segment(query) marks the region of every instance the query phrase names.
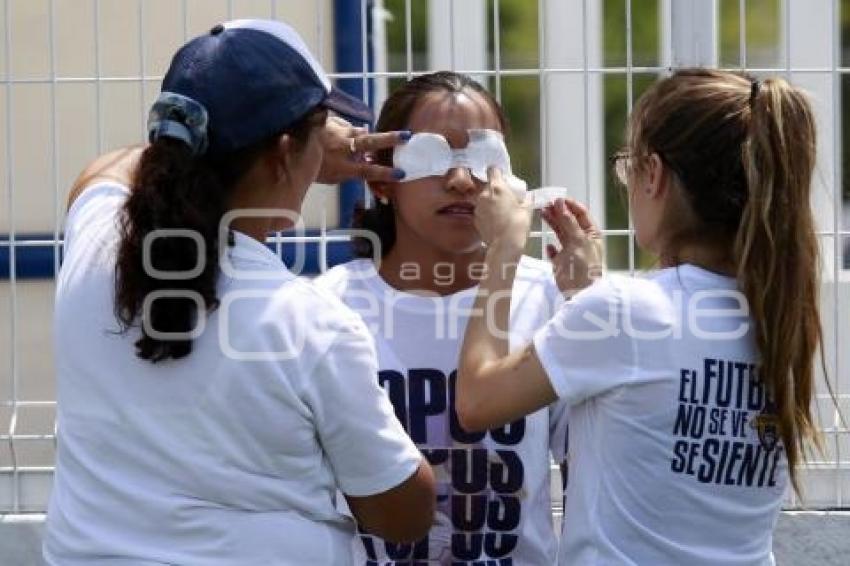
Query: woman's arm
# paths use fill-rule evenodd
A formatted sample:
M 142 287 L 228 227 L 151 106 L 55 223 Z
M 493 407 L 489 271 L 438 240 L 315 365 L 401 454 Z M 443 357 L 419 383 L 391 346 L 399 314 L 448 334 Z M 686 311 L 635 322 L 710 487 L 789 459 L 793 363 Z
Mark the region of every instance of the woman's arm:
M 461 425 L 470 431 L 487 429 L 510 422 L 551 402 L 557 398 L 531 345 L 514 353 L 509 353 L 509 337 L 510 296 L 518 265 L 524 249 L 530 223 L 530 210 L 527 204 L 520 202 L 504 184 L 500 171 L 492 168 L 489 172 L 490 182 L 476 203 L 476 224 L 482 239 L 488 245 L 485 260 L 485 277 L 480 283 L 471 317 L 468 322 L 461 352 L 458 374 L 456 408 Z
M 330 117 L 321 132 L 324 157 L 317 182 L 336 183 L 352 178 L 362 179 L 368 181 L 396 181 L 402 173 L 391 167 L 382 166 L 371 162 L 371 156 L 375 151 L 391 148 L 406 141 L 409 137 L 409 132 L 387 132 L 370 134 L 362 128 L 356 128 L 341 118 Z M 140 156 L 146 146 L 139 145 L 115 150 L 100 156 L 87 165 L 74 182 L 67 200 L 68 210 L 86 187 L 105 181 L 116 182 L 129 187 L 132 182 L 132 177 Z
M 555 401 L 558 397 L 532 344 L 514 353 L 509 352 L 508 334 L 511 292 L 518 264 L 524 249 L 530 223 L 530 211 L 504 184 L 498 171 L 491 168 L 489 184 L 476 204 L 476 223 L 483 241 L 488 244 L 485 260 L 486 268 L 467 327 L 459 362 L 456 409 L 462 426 L 469 431 L 481 430 L 503 425 Z M 559 263 L 570 261 L 569 270 L 575 277 L 561 276 L 558 281 L 561 291 L 566 293 L 589 284 L 588 270 L 580 267 L 601 264 L 601 248 L 598 244 L 598 232 L 582 207 L 576 203 L 559 200 L 544 211 L 544 217 L 554 229 L 563 247 L 561 252 L 549 251 L 557 273 L 565 270 Z M 581 262 L 579 270 L 574 269 L 577 257 Z
M 423 459 L 417 471 L 401 484 L 384 492 L 370 496 L 360 497 L 345 495 L 349 507 L 361 528 L 367 532 L 393 542 L 414 542 L 423 538 L 431 528 L 436 501 L 434 476 L 429 464 Z
M 344 494 L 356 519 L 366 531 L 395 542 L 408 542 L 420 539 L 426 534 L 432 522 L 436 497 L 433 473 L 428 463 L 406 433 L 396 416 L 386 392 L 380 386 L 377 379 L 378 369 L 373 339 L 362 319 L 338 301 L 328 299 L 327 302 L 301 306 L 300 316 L 311 316 L 311 321 L 284 315 L 285 309 L 275 315 L 276 332 L 284 332 L 291 343 L 289 324 L 302 328 L 299 332 L 311 332 L 309 339 L 298 337 L 303 343 L 299 357 L 318 360 L 313 370 L 300 376 L 301 397 L 310 411 L 319 444 L 333 472 L 338 489 Z
M 522 253 L 522 247 L 496 240 L 489 245 L 485 260 L 487 274 L 481 283 L 463 341 L 458 372 L 456 408 L 462 428 L 471 431 L 489 429 L 513 421 L 554 401 L 557 397 L 531 344 L 513 353 L 509 353 L 508 330 L 510 305 L 510 293 L 515 276 L 516 268 Z

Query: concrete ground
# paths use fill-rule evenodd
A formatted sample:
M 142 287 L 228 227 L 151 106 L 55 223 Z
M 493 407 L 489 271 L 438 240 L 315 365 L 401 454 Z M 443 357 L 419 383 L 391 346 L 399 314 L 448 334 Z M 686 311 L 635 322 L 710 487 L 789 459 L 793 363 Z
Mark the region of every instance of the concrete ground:
M 783 513 L 779 520 L 774 537 L 774 555 L 779 566 L 791 566 L 840 565 L 845 566 L 850 563 L 850 511 L 829 513 L 823 512 L 795 512 Z
M 781 566 L 845 566 L 850 563 L 850 512 L 788 512 L 780 517 L 774 537 L 774 552 L 777 564 Z M 23 520 L 0 517 L 0 565 L 5 566 L 36 566 L 44 564 L 40 557 L 40 546 L 43 524 L 41 520 L 31 518 Z

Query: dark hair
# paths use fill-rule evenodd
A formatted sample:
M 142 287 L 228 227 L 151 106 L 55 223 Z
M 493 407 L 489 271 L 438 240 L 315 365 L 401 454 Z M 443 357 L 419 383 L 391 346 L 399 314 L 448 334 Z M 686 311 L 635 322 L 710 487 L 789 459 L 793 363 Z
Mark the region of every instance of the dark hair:
M 774 402 L 792 484 L 799 492 L 795 465 L 805 456 L 804 439 L 818 439 L 811 409 L 814 387 L 815 353 L 822 344 L 822 329 L 818 311 L 819 251 L 810 201 L 810 190 L 816 158 L 816 132 L 814 115 L 805 94 L 778 77 L 760 82 L 749 76 L 706 69 L 687 69 L 657 83 L 640 99 L 630 119 L 629 143 L 639 169 L 645 157 L 655 152 L 676 175 L 688 206 L 684 221 L 689 227 L 678 225 L 665 253 L 675 258 L 677 246 L 687 240 L 703 240 L 711 234 L 736 267 L 738 284 L 747 299 L 755 325 L 756 342 L 761 358 L 760 378 Z
M 316 109 L 282 132 L 248 147 L 223 155 L 193 156 L 191 148 L 183 142 L 169 138 L 159 138 L 145 149 L 134 172 L 131 193 L 122 210 L 120 221 L 120 241 L 116 265 L 115 312 L 124 333 L 142 316 L 145 298 L 151 293 L 159 291 L 193 292 L 201 297 L 207 310 L 214 310 L 218 305 L 216 290 L 219 256 L 219 222 L 226 212 L 232 190 L 260 155 L 274 146 L 282 134 L 288 133 L 295 142 L 296 150 L 304 146 L 324 109 Z M 134 343 L 140 358 L 156 362 L 169 358 L 180 359 L 192 351 L 192 339 L 154 338 L 148 334 L 147 327 L 162 333 L 188 333 L 195 327 L 198 316 L 206 316 L 206 312 L 199 312 L 195 301 L 185 297 L 159 297 L 150 304 L 150 318 L 141 325 L 141 338 Z M 183 279 L 164 279 L 148 272 L 143 263 L 143 247 L 145 238 L 152 230 L 183 229 L 199 234 L 205 242 L 205 256 L 198 259 L 198 245 L 188 237 L 157 237 L 150 246 L 151 267 L 159 271 L 190 271 L 199 263 L 203 266 L 199 276 Z
M 391 93 L 383 105 L 376 126 L 376 131 L 382 132 L 406 129 L 412 114 L 423 97 L 434 92 L 461 93 L 467 89 L 479 94 L 486 100 L 496 114 L 503 134 L 508 135 L 508 122 L 503 110 L 494 97 L 479 83 L 467 75 L 451 71 L 438 71 L 413 78 Z M 386 255 L 394 245 L 396 236 L 394 211 L 392 205 L 376 202 L 372 208 L 367 209 L 361 201 L 355 208 L 352 227 L 373 232 L 380 242 L 382 255 Z M 371 239 L 355 237 L 353 241 L 354 254 L 358 257 L 371 258 L 374 253 Z M 392 148 L 376 152 L 375 162 L 382 165 L 392 166 Z

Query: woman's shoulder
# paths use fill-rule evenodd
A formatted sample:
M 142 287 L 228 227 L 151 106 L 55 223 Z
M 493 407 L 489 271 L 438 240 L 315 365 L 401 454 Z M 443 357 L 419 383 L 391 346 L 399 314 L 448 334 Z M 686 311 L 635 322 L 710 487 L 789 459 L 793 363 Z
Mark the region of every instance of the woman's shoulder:
M 100 247 L 106 248 L 116 241 L 118 237 L 118 213 L 127 200 L 130 190 L 127 186 L 117 182 L 108 180 L 98 180 L 87 186 L 71 204 L 65 218 L 63 234 L 66 255 L 66 259 L 72 257 L 70 253 L 80 235 L 85 234 L 85 239 L 91 244 L 99 242 L 98 246 L 88 245 L 90 250 Z
M 602 311 L 609 312 L 613 308 L 620 312 L 628 312 L 633 316 L 637 315 L 642 318 L 668 318 L 673 312 L 673 303 L 669 294 L 661 283 L 655 279 L 630 276 L 622 274 L 608 274 L 574 296 L 570 302 L 571 307 L 589 311 Z
M 316 279 L 311 280 L 303 277 L 294 277 L 278 288 L 275 292 L 272 301 L 294 312 L 304 312 L 308 317 L 310 313 L 321 314 L 334 312 L 344 317 L 349 312 L 338 296 L 324 285 L 320 285 Z
M 259 314 L 257 327 L 261 333 L 278 336 L 286 343 L 311 344 L 318 349 L 326 349 L 334 340 L 328 337 L 354 337 L 371 339 L 360 317 L 331 292 L 308 279 L 296 277 L 287 281 L 272 291 L 271 295 Z
M 128 191 L 132 181 L 133 172 L 143 151 L 144 147 L 138 146 L 119 149 L 103 155 L 90 162 L 79 175 L 72 186 L 68 196 L 67 209 L 70 210 L 79 197 L 94 187 L 103 186 L 122 187 Z
M 329 269 L 317 277 L 313 281 L 315 286 L 337 297 L 343 296 L 353 280 L 363 279 L 375 271 L 370 259 L 356 259 L 335 266 Z

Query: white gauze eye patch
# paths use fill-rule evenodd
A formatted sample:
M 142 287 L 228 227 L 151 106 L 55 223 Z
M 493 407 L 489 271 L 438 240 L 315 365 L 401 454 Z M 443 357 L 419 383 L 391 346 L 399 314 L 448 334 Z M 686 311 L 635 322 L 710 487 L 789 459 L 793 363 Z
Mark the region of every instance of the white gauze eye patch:
M 450 169 L 460 167 L 468 169 L 474 177 L 483 182 L 487 182 L 487 171 L 489 167 L 496 167 L 502 172 L 511 187 L 515 190 L 524 191 L 524 182 L 513 176 L 508 152 L 502 134 L 494 130 L 484 129 L 468 129 L 469 141 L 465 148 L 451 148 L 444 136 L 432 133 L 418 133 L 413 135 L 407 143 L 396 147 L 393 156 L 394 166 L 405 171 L 406 175 L 402 182 L 407 182 L 431 176 L 444 176 Z
M 543 187 L 528 192 L 526 182 L 512 174 L 510 159 L 502 134 L 498 131 L 487 129 L 468 129 L 469 141 L 465 148 L 453 149 L 442 135 L 431 133 L 415 133 L 406 144 L 394 148 L 393 161 L 394 166 L 405 171 L 406 175 L 402 182 L 407 182 L 431 176 L 444 176 L 451 168 L 462 167 L 468 169 L 474 177 L 483 182 L 487 182 L 487 171 L 489 167 L 497 167 L 503 174 L 507 185 L 521 198 L 526 200 L 532 208 L 539 209 L 551 203 L 557 198 L 567 198 L 567 190 L 562 187 Z

